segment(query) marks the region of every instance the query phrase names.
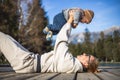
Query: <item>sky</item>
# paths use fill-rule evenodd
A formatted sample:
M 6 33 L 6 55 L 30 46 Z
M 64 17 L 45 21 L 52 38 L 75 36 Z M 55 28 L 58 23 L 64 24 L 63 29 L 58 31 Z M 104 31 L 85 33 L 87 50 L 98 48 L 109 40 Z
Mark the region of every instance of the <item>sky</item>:
M 95 32 L 102 31 L 106 29 L 110 28 L 114 26 L 116 26 L 120 27 L 120 0 L 42 0 L 42 5 L 46 12 L 47 12 L 46 16 L 47 15 L 49 19 L 49 21 L 52 25 L 53 19 L 53 18 L 56 14 L 60 12 L 64 9 L 75 7 L 78 7 L 82 9 L 88 9 L 93 10 L 95 15 L 91 23 L 89 24 L 85 24 L 79 23 L 78 27 L 75 29 L 73 29 L 72 34 L 82 32 L 84 32 L 86 27 L 87 28 L 88 28 L 90 32 Z

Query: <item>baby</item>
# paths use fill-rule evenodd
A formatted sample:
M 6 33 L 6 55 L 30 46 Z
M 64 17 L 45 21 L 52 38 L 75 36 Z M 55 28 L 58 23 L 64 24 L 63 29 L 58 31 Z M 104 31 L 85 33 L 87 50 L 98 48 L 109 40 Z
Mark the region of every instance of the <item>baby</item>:
M 56 35 L 58 32 L 59 34 L 59 32 L 64 24 L 66 23 L 69 18 L 69 12 L 71 11 L 75 12 L 74 13 L 73 17 L 74 19 L 72 26 L 74 28 L 76 28 L 79 22 L 89 24 L 92 20 L 94 16 L 94 12 L 91 10 L 83 10 L 79 8 L 72 8 L 68 9 L 62 10 L 63 11 L 54 16 L 53 23 L 54 24 L 50 24 L 46 26 L 43 30 L 44 34 L 47 34 L 46 38 L 49 42 L 51 40 L 52 36 L 52 35 Z

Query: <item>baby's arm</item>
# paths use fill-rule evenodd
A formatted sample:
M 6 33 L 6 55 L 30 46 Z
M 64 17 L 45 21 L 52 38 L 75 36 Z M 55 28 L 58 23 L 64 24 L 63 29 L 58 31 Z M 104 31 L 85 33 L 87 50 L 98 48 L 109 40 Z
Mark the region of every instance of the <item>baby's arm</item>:
M 74 15 L 73 13 L 74 20 L 74 24 L 78 24 L 80 20 L 80 11 L 78 10 L 74 10 Z
M 81 14 L 80 10 L 77 8 L 73 9 L 70 10 L 73 11 L 73 15 L 74 19 L 72 20 L 74 20 L 72 25 L 74 29 L 75 27 L 76 29 L 76 27 L 78 24 L 80 20 Z

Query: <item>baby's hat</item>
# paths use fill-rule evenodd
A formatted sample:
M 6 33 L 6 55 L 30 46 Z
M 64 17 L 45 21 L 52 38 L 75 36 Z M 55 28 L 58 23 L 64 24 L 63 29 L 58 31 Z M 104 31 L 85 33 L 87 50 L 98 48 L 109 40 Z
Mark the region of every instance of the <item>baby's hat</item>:
M 91 10 L 84 10 L 84 13 L 86 17 L 89 21 L 90 23 L 91 21 L 92 20 L 94 16 L 94 12 Z

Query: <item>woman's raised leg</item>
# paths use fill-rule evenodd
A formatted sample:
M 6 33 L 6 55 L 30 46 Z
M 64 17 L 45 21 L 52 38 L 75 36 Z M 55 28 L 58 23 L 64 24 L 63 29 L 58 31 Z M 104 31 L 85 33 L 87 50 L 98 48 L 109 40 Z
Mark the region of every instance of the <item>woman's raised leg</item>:
M 21 73 L 36 72 L 37 60 L 37 55 L 33 54 L 35 53 L 30 52 L 21 45 L 14 39 L 12 37 L 1 32 L 0 33 L 0 50 L 4 55 L 7 59 L 13 68 L 14 71 L 15 69 L 15 72 Z

